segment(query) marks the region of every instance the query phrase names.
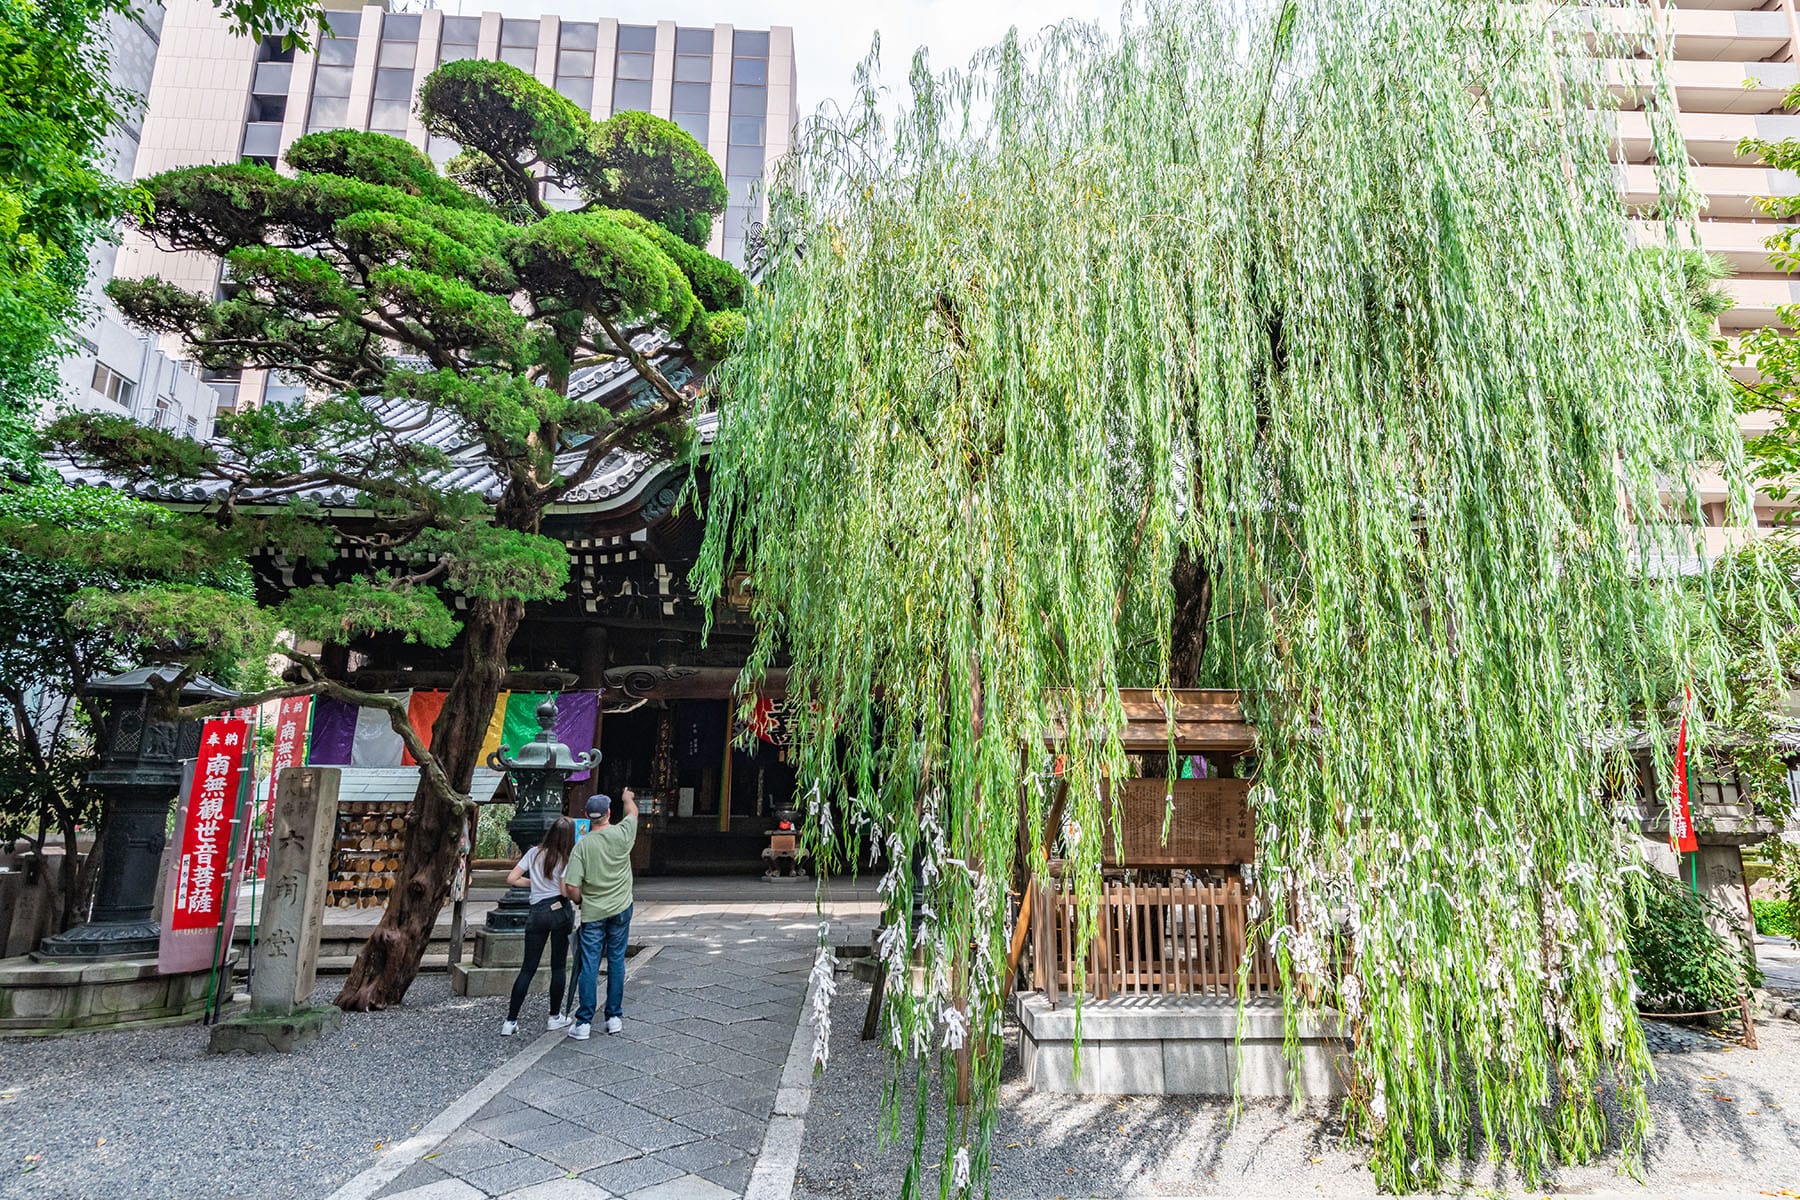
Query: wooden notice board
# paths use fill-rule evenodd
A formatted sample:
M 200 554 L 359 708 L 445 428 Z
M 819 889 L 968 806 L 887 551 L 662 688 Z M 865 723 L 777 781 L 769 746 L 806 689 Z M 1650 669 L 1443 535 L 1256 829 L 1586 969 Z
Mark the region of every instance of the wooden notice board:
M 1253 862 L 1255 851 L 1254 824 L 1248 800 L 1250 781 L 1238 779 L 1194 779 L 1169 781 L 1162 778 L 1127 779 L 1120 790 L 1119 839 L 1108 828 L 1106 865 L 1122 867 L 1172 867 L 1241 865 Z M 1166 843 L 1161 838 L 1168 797 L 1173 795 L 1173 809 Z

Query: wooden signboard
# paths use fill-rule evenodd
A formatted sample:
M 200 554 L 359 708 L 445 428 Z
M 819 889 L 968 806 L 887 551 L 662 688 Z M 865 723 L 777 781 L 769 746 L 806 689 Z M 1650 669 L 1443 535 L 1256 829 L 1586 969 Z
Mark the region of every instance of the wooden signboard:
M 1252 863 L 1255 852 L 1254 824 L 1248 801 L 1249 780 L 1235 779 L 1194 779 L 1169 781 L 1158 777 L 1124 780 L 1118 818 L 1123 850 L 1109 831 L 1106 865 L 1120 867 L 1165 867 L 1226 866 Z M 1166 842 L 1161 838 L 1168 796 L 1173 795 L 1173 809 Z

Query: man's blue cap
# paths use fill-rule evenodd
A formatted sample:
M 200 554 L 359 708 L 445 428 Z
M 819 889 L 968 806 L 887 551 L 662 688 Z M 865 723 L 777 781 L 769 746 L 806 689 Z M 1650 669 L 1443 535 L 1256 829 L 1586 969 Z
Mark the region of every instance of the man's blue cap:
M 587 814 L 591 818 L 607 815 L 610 811 L 612 803 L 611 798 L 604 794 L 596 794 L 588 799 L 586 807 Z

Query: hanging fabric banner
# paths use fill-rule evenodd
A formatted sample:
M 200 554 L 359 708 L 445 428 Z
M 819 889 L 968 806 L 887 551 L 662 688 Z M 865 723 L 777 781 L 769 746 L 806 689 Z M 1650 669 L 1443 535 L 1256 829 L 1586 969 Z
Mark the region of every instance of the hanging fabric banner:
M 357 707 L 351 765 L 362 767 L 397 767 L 402 765 L 404 742 L 400 734 L 394 729 L 388 709 L 375 707 Z M 410 691 L 384 693 L 406 705 L 410 699 Z
M 1690 853 L 1698 850 L 1697 836 L 1693 828 L 1689 796 L 1687 733 L 1687 706 L 1691 696 L 1684 693 L 1684 703 L 1679 725 L 1674 767 L 1675 777 L 1673 800 L 1670 810 L 1669 836 L 1671 849 L 1678 853 Z
M 357 721 L 357 707 L 330 697 L 322 696 L 317 698 L 312 721 L 311 744 L 306 761 L 308 765 L 323 766 L 350 766 Z
M 556 739 L 566 744 L 576 758 L 593 749 L 595 724 L 598 713 L 599 692 L 564 692 L 557 697 L 557 717 L 554 730 Z M 583 771 L 570 776 L 570 782 L 585 782 L 591 773 Z
M 501 747 L 510 692 L 503 691 L 496 696 L 495 706 L 490 717 L 487 730 L 478 752 L 477 765 L 485 767 L 491 754 Z
M 538 709 L 553 693 L 509 692 L 505 712 L 501 744 L 509 755 L 516 755 L 521 748 L 535 738 L 541 730 L 537 716 Z
M 244 808 L 244 758 L 249 739 L 248 723 L 240 718 L 211 718 L 202 727 L 200 752 L 189 776 L 178 816 L 175 852 L 165 877 L 162 928 L 158 956 L 159 970 L 164 973 L 195 971 L 214 965 L 221 950 L 228 945 L 245 840 L 235 836 Z
M 408 705 L 408 720 L 428 750 L 431 744 L 433 728 L 449 693 L 442 691 L 414 690 Z M 403 751 L 402 764 L 408 766 L 417 765 L 411 751 Z
M 308 696 L 284 698 L 280 703 L 275 720 L 275 741 L 264 795 L 256 824 L 252 872 L 253 878 L 262 879 L 266 872 L 269 836 L 273 826 L 273 813 L 277 783 L 281 772 L 288 767 L 300 765 L 304 761 L 309 718 L 314 698 Z

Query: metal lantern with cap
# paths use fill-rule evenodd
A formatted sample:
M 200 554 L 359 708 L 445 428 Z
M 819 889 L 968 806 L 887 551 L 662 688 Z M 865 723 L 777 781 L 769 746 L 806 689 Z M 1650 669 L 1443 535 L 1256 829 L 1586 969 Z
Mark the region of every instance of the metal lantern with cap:
M 97 735 L 97 765 L 87 773 L 86 783 L 104 796 L 105 813 L 97 852 L 100 857 L 90 920 L 43 942 L 34 956 L 41 960 L 70 961 L 155 956 L 161 928 L 152 915 L 171 803 L 178 795 L 185 761 L 198 756 L 202 721 L 166 719 L 155 714 L 156 684 L 175 681 L 183 668 L 160 664 L 89 682 L 84 693 L 101 701 L 102 716 Z M 182 687 L 178 699 L 183 704 L 235 699 L 239 694 L 203 677 L 195 677 Z
M 508 775 L 515 795 L 515 813 L 506 826 L 520 856 L 539 843 L 564 810 L 564 787 L 570 775 L 593 769 L 601 759 L 598 751 L 590 750 L 577 757 L 554 734 L 557 711 L 554 699 L 548 699 L 536 710 L 540 733 L 511 756 L 503 748 L 491 754 L 487 765 Z M 512 886 L 486 919 L 490 931 L 517 931 L 525 929 L 530 911 L 528 887 Z

